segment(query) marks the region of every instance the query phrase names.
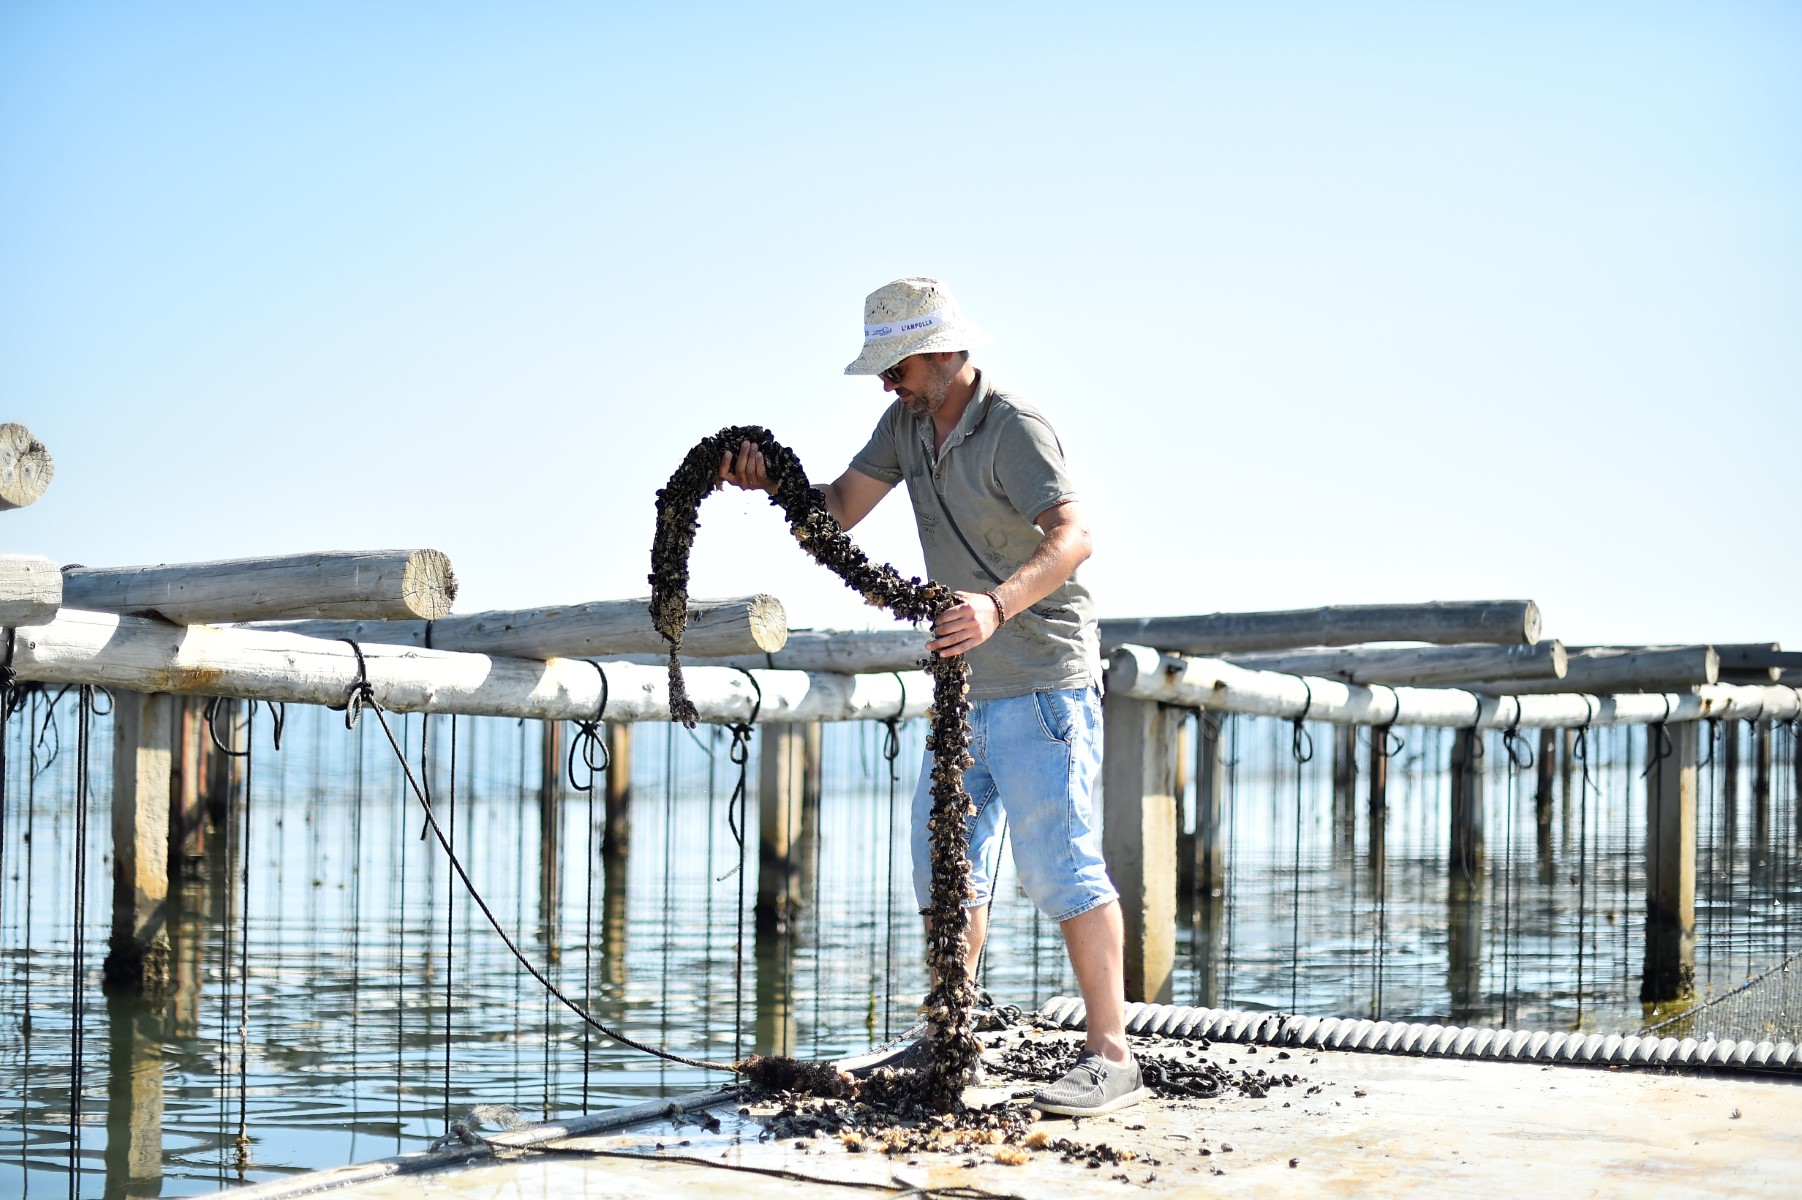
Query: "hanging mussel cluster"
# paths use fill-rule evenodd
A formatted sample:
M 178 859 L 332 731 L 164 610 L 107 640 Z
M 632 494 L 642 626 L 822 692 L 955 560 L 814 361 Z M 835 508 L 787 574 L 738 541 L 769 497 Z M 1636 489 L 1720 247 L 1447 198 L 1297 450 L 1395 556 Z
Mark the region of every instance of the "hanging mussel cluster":
M 657 524 L 652 551 L 650 616 L 668 642 L 671 716 L 692 728 L 699 716 L 686 691 L 678 657 L 688 614 L 689 559 L 698 526 L 698 505 L 718 487 L 721 461 L 747 441 L 759 446 L 776 490 L 771 502 L 783 511 L 795 539 L 814 559 L 837 574 L 869 603 L 909 622 L 929 621 L 957 602 L 952 590 L 938 583 L 903 577 L 891 566 L 872 563 L 828 511 L 822 494 L 811 486 L 797 456 L 760 426 L 728 426 L 694 446 L 657 496 Z M 933 680 L 934 694 L 927 745 L 933 756 L 929 833 L 932 861 L 927 958 L 934 982 L 923 1011 L 933 1052 L 925 1069 L 884 1083 L 899 1084 L 909 1100 L 939 1112 L 958 1107 L 962 1083 L 981 1051 L 969 1023 L 975 992 L 963 956 L 969 882 L 967 824 L 972 803 L 962 784 L 969 764 L 968 667 L 963 658 L 932 655 L 924 665 Z

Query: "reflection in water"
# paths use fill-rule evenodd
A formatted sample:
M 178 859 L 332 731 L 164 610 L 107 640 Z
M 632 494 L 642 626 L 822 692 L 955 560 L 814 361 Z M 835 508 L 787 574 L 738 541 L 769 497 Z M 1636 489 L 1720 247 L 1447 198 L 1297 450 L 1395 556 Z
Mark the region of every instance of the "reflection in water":
M 509 1103 L 529 1118 L 602 1108 L 722 1082 L 720 1077 L 618 1048 L 545 998 L 451 881 L 377 729 L 346 733 L 337 715 L 295 709 L 282 753 L 257 746 L 245 978 L 238 969 L 235 825 L 211 830 L 201 855 L 173 883 L 174 987 L 160 1004 L 98 994 L 98 962 L 89 960 L 83 1194 L 174 1195 L 213 1191 L 238 1180 L 233 1144 L 241 1096 L 250 1129 L 248 1179 L 419 1149 L 475 1103 Z M 1518 767 L 1493 738 L 1481 760 L 1483 863 L 1468 874 L 1451 871 L 1451 732 L 1400 730 L 1378 763 L 1365 730 L 1352 742 L 1321 732 L 1319 761 L 1296 765 L 1287 723 L 1228 718 L 1195 764 L 1182 827 L 1190 863 L 1180 913 L 1177 1000 L 1207 1005 L 1557 1029 L 1637 1028 L 1644 925 L 1643 734 L 1595 730 L 1582 765 L 1560 737 L 1556 772 Z M 535 723 L 460 721 L 455 794 L 458 851 L 482 895 L 531 960 L 600 1019 L 643 1041 L 715 1060 L 754 1050 L 831 1058 L 905 1030 L 926 982 L 903 833 L 922 729 L 904 726 L 893 795 L 880 726 L 829 726 L 823 734 L 825 770 L 800 809 L 786 932 L 756 929 L 757 847 L 733 839 L 726 808 L 737 775 L 723 731 L 639 727 L 629 857 L 600 851 L 601 804 L 564 788 L 542 789 L 543 736 Z M 10 731 L 0 920 L 0 1194 L 66 1194 L 71 995 L 72 763 L 65 753 L 34 779 L 22 722 Z M 1727 785 L 1728 730 L 1712 730 L 1698 786 L 1698 982 L 1718 991 L 1792 949 L 1797 823 L 1791 734 L 1779 729 L 1762 805 L 1747 770 Z M 984 982 L 1000 1001 L 1033 1005 L 1073 987 L 1059 931 L 1020 896 L 1003 862 Z M 443 820 L 451 803 L 449 722 L 431 721 L 431 789 Z M 99 770 L 88 855 L 98 865 L 107 850 L 107 771 Z M 108 896 L 91 887 L 84 919 L 91 946 L 104 940 Z M 1198 789 L 1218 787 L 1217 828 L 1195 829 Z M 426 721 L 395 718 L 416 765 Z M 248 985 L 247 1055 L 240 1073 L 237 999 Z

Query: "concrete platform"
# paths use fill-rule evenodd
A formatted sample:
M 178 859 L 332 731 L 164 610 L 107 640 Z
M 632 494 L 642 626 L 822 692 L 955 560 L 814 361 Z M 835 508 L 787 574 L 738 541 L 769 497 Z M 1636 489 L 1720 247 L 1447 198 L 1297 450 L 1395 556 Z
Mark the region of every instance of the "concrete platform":
M 888 1155 L 872 1149 L 851 1150 L 835 1135 L 762 1140 L 769 1108 L 744 1114 L 730 1096 L 684 1096 L 674 1117 L 661 1114 L 667 1103 L 639 1106 L 624 1127 L 580 1132 L 553 1125 L 497 1136 L 496 1149 L 511 1161 L 468 1161 L 481 1149 L 399 1159 L 250 1188 L 239 1195 L 262 1200 L 330 1189 L 347 1197 L 661 1197 L 693 1191 L 747 1197 L 850 1194 L 854 1191 L 965 1188 L 1038 1200 L 1068 1200 L 1073 1196 L 1345 1196 L 1423 1194 L 1453 1196 L 1794 1196 L 1802 1190 L 1802 1081 L 1795 1077 L 1433 1058 L 1215 1043 L 1196 1056 L 1236 1073 L 1252 1067 L 1299 1078 L 1260 1097 L 1231 1093 L 1209 1100 L 1154 1100 L 1107 1117 L 1085 1120 L 1045 1117 L 1033 1129 L 1083 1147 L 1083 1154 L 1033 1149 L 1021 1166 L 998 1161 L 994 1146 Z M 1001 1102 L 1028 1089 L 1024 1086 L 970 1089 L 970 1104 Z M 1081 1037 L 1063 1030 L 1015 1035 L 1040 1043 Z

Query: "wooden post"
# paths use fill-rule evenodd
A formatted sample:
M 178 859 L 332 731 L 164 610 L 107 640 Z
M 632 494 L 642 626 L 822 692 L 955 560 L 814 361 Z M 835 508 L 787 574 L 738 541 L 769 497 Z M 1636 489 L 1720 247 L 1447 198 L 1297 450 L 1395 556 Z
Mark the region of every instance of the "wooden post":
M 1570 839 L 1573 814 L 1577 806 L 1572 790 L 1575 763 L 1574 758 L 1576 731 L 1570 728 L 1560 730 L 1559 743 L 1559 759 L 1560 795 L 1562 799 L 1561 833 L 1567 845 Z
M 173 698 L 176 744 L 171 776 L 168 857 L 168 872 L 171 879 L 183 877 L 205 853 L 207 821 L 203 800 L 205 759 L 203 749 L 206 732 L 204 726 L 204 702 L 194 697 Z
M 622 722 L 611 722 L 605 727 L 610 763 L 606 779 L 603 855 L 610 857 L 624 857 L 629 851 L 631 835 L 630 807 L 632 792 L 632 726 Z
M 1387 641 L 1419 641 L 1440 644 L 1532 644 L 1538 642 L 1542 616 L 1532 601 L 1509 600 L 1391 605 L 1348 606 L 1260 613 L 1220 613 L 1197 616 L 1109 619 L 1099 623 L 1104 652 L 1128 643 L 1193 654 L 1211 654 L 1317 646 L 1338 646 Z
M 1343 845 L 1350 846 L 1355 842 L 1355 796 L 1357 776 L 1357 725 L 1334 726 L 1333 789 L 1333 805 L 1335 833 Z
M 157 1194 L 162 1177 L 164 1096 L 162 1050 L 165 1038 L 165 1019 L 162 1006 L 142 996 L 116 992 L 107 997 L 108 1034 L 107 1133 L 104 1155 L 107 1195 Z
M 802 797 L 806 812 L 810 815 L 817 813 L 823 790 L 823 724 L 817 720 L 803 724 L 803 742 L 804 768 Z
M 1768 861 L 1771 823 L 1770 819 L 1773 773 L 1773 751 L 1772 722 L 1758 721 L 1751 724 L 1752 787 L 1755 859 Z
M 1552 853 L 1552 826 L 1556 779 L 1555 753 L 1557 741 L 1557 731 L 1546 727 L 1539 732 L 1535 764 L 1536 772 L 1535 808 L 1536 814 L 1536 851 L 1540 882 L 1548 884 L 1554 881 L 1555 866 Z
M 111 939 L 102 974 L 107 988 L 162 993 L 169 983 L 170 949 L 168 918 L 169 795 L 175 706 L 169 696 L 121 692 L 115 694 L 113 816 L 113 905 Z
M 1128 999 L 1164 1004 L 1171 1001 L 1175 952 L 1175 831 L 1174 762 L 1181 713 L 1154 702 L 1110 695 L 1104 704 L 1104 786 L 1103 849 L 1109 872 L 1119 893 L 1125 932 L 1125 989 Z
M 230 809 L 234 779 L 234 759 L 218 750 L 205 715 L 209 703 L 202 701 L 198 718 L 202 760 L 203 798 L 209 822 L 214 829 L 224 829 L 230 818 Z M 217 726 L 220 738 L 230 745 L 230 737 L 235 729 L 240 702 L 232 699 L 220 699 L 212 724 Z
M 1647 920 L 1645 962 L 1640 997 L 1642 1003 L 1658 1004 L 1688 998 L 1694 989 L 1696 825 L 1697 724 L 1693 723 L 1647 728 L 1649 770 L 1647 774 L 1647 835 L 1646 844 Z M 1668 739 L 1668 750 L 1660 751 L 1664 737 Z
M 1451 753 L 1451 813 L 1450 866 L 1454 874 L 1472 880 L 1482 869 L 1485 843 L 1483 800 L 1483 733 L 1469 728 L 1456 730 Z
M 56 563 L 45 557 L 0 554 L 0 627 L 13 628 L 40 624 L 54 619 L 62 603 L 63 593 L 61 572 Z
M 759 772 L 759 870 L 755 918 L 758 931 L 785 932 L 801 908 L 795 854 L 800 836 L 806 776 L 806 737 L 803 729 L 792 724 L 763 726 L 761 730 Z
M 1722 747 L 1722 786 L 1724 805 L 1725 835 L 1730 845 L 1736 841 L 1738 825 L 1738 776 L 1740 755 L 1739 734 L 1739 721 L 1728 720 L 1721 723 Z
M 1369 871 L 1374 895 L 1383 896 L 1386 882 L 1386 785 L 1390 758 L 1389 749 L 1391 726 L 1372 727 L 1370 734 L 1370 761 L 1367 810 Z
M 1189 715 L 1185 713 L 1178 727 L 1172 791 L 1176 801 L 1176 842 L 1177 886 L 1180 909 L 1182 900 L 1194 894 L 1197 881 L 1197 834 L 1184 830 L 1197 828 L 1191 808 L 1194 802 L 1199 800 L 1199 777 L 1196 776 L 1197 793 L 1193 802 L 1189 790 L 1191 778 L 1195 773 L 1191 760 L 1194 753 L 1185 735 Z M 1205 714 L 1198 711 L 1194 715 L 1198 726 L 1206 720 Z M 1199 750 L 1201 735 L 1198 729 L 1196 746 Z
M 1200 896 L 1208 897 L 1221 895 L 1225 884 L 1224 849 L 1220 833 L 1225 773 L 1222 761 L 1222 717 L 1203 712 L 1197 715 L 1194 847 L 1194 887 Z
M 560 721 L 548 720 L 541 723 L 541 776 L 539 794 L 540 836 L 540 917 L 546 932 L 546 944 L 550 961 L 560 961 L 561 952 L 560 939 L 556 934 L 562 899 L 561 882 L 561 796 L 563 733 Z M 422 719 L 428 721 L 432 719 L 428 713 Z

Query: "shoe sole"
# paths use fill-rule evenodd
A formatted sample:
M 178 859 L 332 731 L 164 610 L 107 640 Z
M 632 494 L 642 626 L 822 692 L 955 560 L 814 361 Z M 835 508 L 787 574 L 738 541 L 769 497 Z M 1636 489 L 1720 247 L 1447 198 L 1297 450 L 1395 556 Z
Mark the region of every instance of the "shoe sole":
M 1044 1113 L 1076 1117 L 1084 1117 L 1104 1115 L 1140 1102 L 1151 1097 L 1153 1093 L 1149 1087 L 1143 1087 L 1097 1106 L 1086 1107 L 1071 1105 L 1063 1105 L 1052 1102 L 1042 1102 L 1035 1097 L 1030 1105 Z

